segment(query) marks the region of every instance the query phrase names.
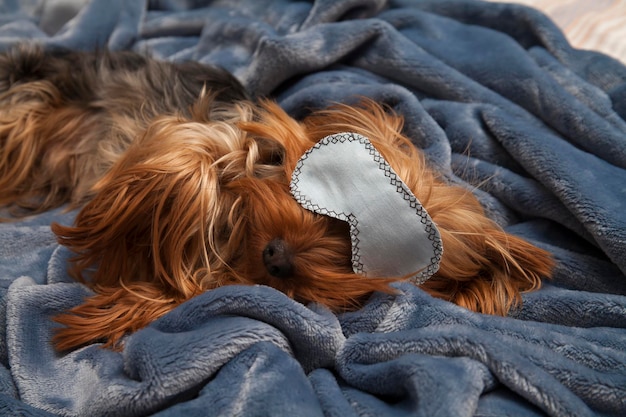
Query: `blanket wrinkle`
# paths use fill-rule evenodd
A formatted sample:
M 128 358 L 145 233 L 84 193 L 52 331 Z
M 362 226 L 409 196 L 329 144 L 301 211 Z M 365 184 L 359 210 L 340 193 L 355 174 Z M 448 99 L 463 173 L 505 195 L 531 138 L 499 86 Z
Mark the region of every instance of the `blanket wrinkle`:
M 617 129 L 624 131 L 626 122 L 612 109 L 613 103 L 609 95 L 604 91 L 592 84 L 585 83 L 583 79 L 569 68 L 565 66 L 549 53 L 545 48 L 537 46 L 529 49 L 528 53 L 535 61 L 540 68 L 548 74 L 562 87 L 578 101 L 582 104 L 598 114 L 602 118 L 606 119 L 607 122 L 614 124 Z
M 626 297 L 609 296 L 603 293 L 593 293 L 576 290 L 567 290 L 546 283 L 541 292 L 525 294 L 523 308 L 517 309 L 511 312 L 510 317 L 526 321 L 538 321 L 572 327 L 581 328 L 603 328 L 603 334 L 612 335 L 601 343 L 619 348 L 621 346 L 613 342 L 619 343 L 624 339 L 623 331 L 626 327 Z
M 306 19 L 301 26 L 300 31 L 322 23 L 330 23 L 345 20 L 355 20 L 372 17 L 374 16 L 386 6 L 386 0 L 348 0 L 339 2 L 332 0 L 323 0 L 319 1 L 315 1 Z
M 84 7 L 87 2 L 86 0 L 48 0 L 40 4 L 39 8 L 41 16 L 39 21 L 39 25 L 48 35 L 52 35 L 56 33 Z
M 622 271 L 626 273 L 626 252 L 622 249 L 626 239 L 626 219 L 615 218 L 614 213 L 623 212 L 626 201 L 626 189 L 618 184 L 626 182 L 626 170 L 614 166 L 591 154 L 584 152 L 543 128 L 535 128 L 521 120 L 504 115 L 498 110 L 484 112 L 484 119 L 490 129 L 512 155 L 515 155 L 528 171 L 538 178 L 557 195 L 570 211 L 594 237 L 595 241 Z M 594 200 L 584 198 L 585 192 L 589 187 L 595 187 Z
M 221 368 L 211 382 L 198 393 L 196 398 L 186 402 L 174 405 L 153 415 L 161 417 L 168 416 L 206 416 L 208 403 L 214 415 L 240 415 L 253 416 L 274 415 L 321 416 L 326 415 L 313 393 L 313 388 L 298 363 L 271 343 L 261 342 L 240 353 Z
M 552 21 L 543 12 L 521 4 L 503 3 L 468 2 L 461 0 L 421 0 L 418 5 L 413 0 L 391 0 L 391 4 L 398 8 L 402 7 L 417 8 L 424 11 L 453 19 L 465 24 L 485 27 L 506 34 L 511 37 L 525 49 L 537 45 L 543 45 L 554 55 L 561 60 L 561 55 L 567 56 L 573 52 L 572 48 L 567 41 L 565 36 Z M 512 17 L 516 24 L 510 24 Z
M 542 326 L 541 330 L 535 329 L 528 331 L 530 327 L 527 322 L 506 319 L 483 321 L 483 317 L 469 314 L 457 307 L 458 312 L 448 311 L 448 324 L 443 326 L 437 322 L 436 328 L 424 323 L 429 314 L 419 309 L 412 313 L 416 322 L 402 324 L 405 330 L 399 329 L 386 333 L 361 333 L 348 338 L 338 361 L 340 369 L 351 363 L 376 364 L 410 352 L 434 355 L 471 357 L 488 365 L 500 382 L 510 387 L 525 387 L 524 393 L 530 390 L 542 394 L 534 399 L 536 405 L 551 408 L 557 416 L 564 411 L 563 405 L 556 406 L 556 399 L 569 394 L 564 392 L 549 393 L 552 388 L 552 378 L 556 378 L 579 398 L 583 398 L 601 408 L 605 406 L 604 401 L 608 396 L 616 399 L 624 396 L 626 380 L 623 376 L 626 340 L 620 332 L 613 335 L 622 342 L 607 347 L 603 334 L 599 339 L 595 328 L 589 329 L 577 328 L 574 337 L 571 329 L 560 325 Z M 407 286 L 406 293 L 416 297 L 424 298 L 420 292 Z M 486 335 L 475 339 L 478 328 L 498 337 L 495 339 Z M 613 381 L 605 381 L 596 377 L 603 372 L 612 374 Z M 620 399 L 614 409 L 610 408 L 604 411 L 616 412 L 626 406 Z M 567 358 L 567 367 L 562 360 L 557 368 L 552 366 L 556 357 Z M 509 369 L 511 363 L 519 363 L 522 356 L 526 362 L 523 366 Z M 510 338 L 512 339 L 506 351 L 497 345 Z M 624 316 L 624 304 L 616 306 Z M 416 305 L 426 305 L 426 303 L 412 303 Z M 407 332 L 416 334 L 408 337 Z M 580 370 L 589 367 L 587 371 Z
M 300 118 L 305 116 L 312 109 L 323 108 L 341 102 L 356 104 L 365 97 L 386 105 L 405 116 L 404 130 L 413 143 L 425 152 L 428 162 L 440 172 L 444 177 L 453 177 L 450 167 L 450 145 L 441 126 L 434 121 L 423 102 L 417 99 L 413 92 L 407 88 L 390 82 L 386 79 L 369 71 L 359 68 L 349 70 L 339 66 L 333 66 L 333 68 L 305 76 L 293 84 L 277 92 L 280 105 L 296 117 Z M 385 86 L 381 90 L 380 83 Z
M 313 371 L 308 375 L 309 380 L 323 410 L 326 417 L 356 417 L 358 414 L 349 401 L 342 392 L 342 388 L 339 382 L 333 373 L 327 369 L 321 368 Z
M 540 47 L 546 50 L 556 59 L 561 62 L 588 83 L 596 86 L 605 91 L 609 91 L 623 84 L 626 80 L 626 68 L 613 58 L 591 51 L 580 51 L 571 47 L 564 35 L 550 19 L 540 11 L 521 4 L 470 2 L 462 0 L 420 0 L 418 5 L 414 0 L 392 0 L 391 4 L 397 7 L 413 7 L 431 13 L 448 17 L 463 23 L 492 29 L 510 36 L 521 46 L 531 50 L 535 47 Z M 510 24 L 512 18 L 516 24 Z
M 51 43 L 74 49 L 89 49 L 106 47 L 111 50 L 126 49 L 136 37 L 136 28 L 145 8 L 145 1 L 126 2 L 119 0 L 108 2 L 90 1 L 79 13 L 76 17 L 71 20 L 54 36 L 50 39 Z
M 352 363 L 346 360 L 347 366 L 341 372 L 354 382 L 354 386 L 367 393 L 394 398 L 404 398 L 404 407 L 409 408 L 414 415 L 449 415 L 466 416 L 473 416 L 478 404 L 477 400 L 482 393 L 490 390 L 496 385 L 496 381 L 484 364 L 466 357 L 448 358 L 410 353 L 405 353 L 397 358 L 381 363 Z M 439 398 L 437 402 L 423 400 L 428 398 Z M 459 392 L 463 393 L 460 397 Z
M 451 67 L 461 72 L 502 97 L 520 104 L 527 110 L 589 151 L 621 167 L 626 167 L 626 143 L 621 140 L 626 130 L 616 131 L 586 106 L 574 99 L 550 77 L 539 77 L 540 70 L 534 60 L 508 36 L 478 27 L 469 27 L 453 21 L 445 21 L 446 38 L 429 27 L 441 28 L 445 25 L 422 13 L 409 14 L 405 12 L 389 11 L 383 15 L 386 21 L 399 29 L 400 33 L 406 34 L 431 55 L 437 57 Z M 476 50 L 489 51 L 482 54 L 463 54 L 468 50 Z M 480 63 L 485 59 L 490 59 L 494 64 L 486 67 Z M 584 117 L 586 124 L 574 123 L 572 119 L 581 119 Z M 593 147 L 588 146 L 589 136 L 594 134 Z M 550 105 L 555 101 L 561 102 L 561 106 Z
M 366 369 L 380 367 L 381 355 L 388 361 L 395 356 L 403 357 L 410 353 L 423 353 L 429 358 L 433 356 L 457 357 L 466 356 L 485 364 L 500 383 L 517 392 L 523 392 L 524 397 L 539 407 L 555 415 L 593 415 L 593 411 L 586 405 L 590 403 L 605 412 L 618 413 L 625 405 L 620 398 L 612 407 L 607 407 L 606 397 L 623 398 L 625 379 L 617 377 L 612 385 L 599 383 L 593 378 L 580 378 L 579 364 L 574 362 L 567 365 L 571 369 L 552 368 L 551 364 L 556 354 L 546 357 L 545 350 L 528 343 L 519 343 L 517 349 L 513 343 L 508 351 L 500 348 L 499 341 L 491 343 L 475 339 L 476 331 L 466 331 L 462 329 L 449 328 L 436 330 L 432 335 L 430 331 L 410 330 L 416 334 L 411 337 L 404 333 L 357 335 L 346 342 L 347 357 L 341 356 L 339 371 L 346 378 L 357 383 L 360 379 L 353 374 L 355 365 L 375 363 Z M 567 414 L 573 411 L 570 407 L 577 411 L 572 414 Z M 442 332 L 450 336 L 442 337 Z M 507 337 L 499 336 L 500 340 Z M 359 385 L 355 385 L 359 388 L 365 389 Z M 523 352 L 524 359 L 520 360 Z
M 311 29 L 284 36 L 271 36 L 261 37 L 257 48 L 249 65 L 243 73 L 235 72 L 243 81 L 247 88 L 261 95 L 267 94 L 281 83 L 299 74 L 320 70 L 335 62 L 340 61 L 362 46 L 369 47 L 376 42 L 376 37 L 385 32 L 386 24 L 378 19 L 370 19 L 365 21 L 348 21 L 317 25 Z M 273 68 L 271 72 L 275 77 L 259 78 L 259 68 L 269 66 Z M 340 43 L 334 41 L 339 38 L 344 40 Z M 350 33 L 349 37 L 342 36 L 346 33 Z
M 355 104 L 363 96 L 385 104 L 405 118 L 404 131 L 443 179 L 473 191 L 491 217 L 506 230 L 551 251 L 558 262 L 553 279 L 539 291 L 523 295 L 523 303 L 504 318 L 477 314 L 431 296 L 411 284 L 396 284 L 396 294 L 374 294 L 360 310 L 334 315 L 318 305 L 303 306 L 269 287 L 222 287 L 193 298 L 140 331 L 127 336 L 121 352 L 102 349 L 98 343 L 70 352 L 56 353 L 49 342 L 56 325 L 50 317 L 80 303 L 91 291 L 67 276 L 67 263 L 72 254 L 58 245 L 48 226 L 52 221 L 71 222 L 75 213 L 56 210 L 0 226 L 0 415 L 56 416 L 233 415 L 312 416 L 407 415 L 502 416 L 623 416 L 626 412 L 626 150 L 626 66 L 603 54 L 573 49 L 558 28 L 544 14 L 525 6 L 469 0 L 312 0 L 154 0 L 132 1 L 86 0 L 83 8 L 52 31 L 36 2 L 0 1 L 0 51 L 26 40 L 83 50 L 102 49 L 141 51 L 169 61 L 195 60 L 231 70 L 257 97 L 270 96 L 297 119 L 335 102 Z M 52 16 L 61 2 L 50 2 L 45 12 Z
M 172 13 L 161 11 L 152 11 L 147 13 L 140 30 L 139 35 L 143 38 L 156 38 L 165 36 L 196 37 L 200 36 L 205 25 L 215 13 L 209 9 L 192 10 L 183 10 Z M 198 41 L 194 38 L 194 44 Z
M 235 315 L 263 321 L 285 335 L 296 358 L 307 372 L 316 368 L 334 365 L 335 353 L 345 341 L 338 319 L 330 311 L 323 307 L 313 305 L 308 308 L 287 298 L 284 294 L 270 287 L 260 286 L 247 287 L 229 286 L 226 290 L 222 287 L 205 294 L 195 303 L 185 303 L 169 314 L 154 322 L 150 328 L 163 333 L 176 332 L 185 332 L 189 328 L 201 327 L 208 316 Z
M 497 198 L 503 205 L 502 210 L 506 210 L 510 220 L 506 223 L 498 223 L 503 227 L 521 222 L 525 219 L 542 217 L 548 219 L 569 229 L 592 242 L 594 238 L 581 226 L 576 218 L 568 211 L 567 207 L 544 186 L 533 179 L 509 170 L 500 165 L 488 162 L 488 158 L 480 158 L 454 153 L 452 157 L 452 164 L 454 172 L 462 179 L 480 184 L 481 189 L 488 190 L 490 195 Z M 515 203 L 516 211 L 507 210 Z

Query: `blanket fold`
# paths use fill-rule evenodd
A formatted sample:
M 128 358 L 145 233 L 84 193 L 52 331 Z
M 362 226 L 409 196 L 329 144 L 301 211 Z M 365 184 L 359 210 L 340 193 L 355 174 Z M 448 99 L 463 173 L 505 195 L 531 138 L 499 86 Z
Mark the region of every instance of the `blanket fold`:
M 472 189 L 491 217 L 505 229 L 551 251 L 557 260 L 556 276 L 539 291 L 524 295 L 524 303 L 506 318 L 476 314 L 430 296 L 412 284 L 397 284 L 397 294 L 374 294 L 361 310 L 335 315 L 318 305 L 303 306 L 275 290 L 260 286 L 227 286 L 197 296 L 126 339 L 122 351 L 104 350 L 97 343 L 71 352 L 56 353 L 49 342 L 56 326 L 51 317 L 80 303 L 91 291 L 67 277 L 68 252 L 59 246 L 49 228 L 50 221 L 71 222 L 75 213 L 56 210 L 0 227 L 0 414 L 33 416 L 188 415 L 357 416 L 361 415 L 420 416 L 620 416 L 626 414 L 626 68 L 620 62 L 598 53 L 573 49 L 559 30 L 545 15 L 528 7 L 471 0 L 360 0 L 337 1 L 244 0 L 226 1 L 158 0 L 142 1 L 74 0 L 64 13 L 61 0 L 46 3 L 0 0 L 0 50 L 26 40 L 78 49 L 136 50 L 171 61 L 193 60 L 221 66 L 234 73 L 256 96 L 270 96 L 296 119 L 334 102 L 356 103 L 362 97 L 373 98 L 405 117 L 404 133 L 424 152 L 430 166 L 448 181 Z

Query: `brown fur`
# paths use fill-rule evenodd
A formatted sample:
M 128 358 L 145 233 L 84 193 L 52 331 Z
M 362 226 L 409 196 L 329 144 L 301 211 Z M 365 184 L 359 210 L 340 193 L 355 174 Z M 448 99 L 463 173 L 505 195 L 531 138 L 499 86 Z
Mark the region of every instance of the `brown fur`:
M 7 206 L 13 215 L 29 214 L 43 211 L 69 203 L 78 208 L 93 195 L 91 190 L 94 182 L 108 171 L 119 155 L 157 116 L 178 114 L 189 116 L 189 110 L 205 88 L 216 97 L 216 102 L 231 102 L 247 98 L 244 88 L 226 71 L 192 62 L 175 64 L 148 59 L 141 55 L 129 52 L 107 52 L 91 53 L 56 50 L 45 51 L 38 46 L 26 45 L 9 50 L 0 56 L 0 182 L 0 206 Z M 220 114 L 214 114 L 211 118 L 220 119 Z
M 123 336 L 144 326 L 181 303 L 209 289 L 231 284 L 267 284 L 302 302 L 318 302 L 336 311 L 358 308 L 373 291 L 391 292 L 389 284 L 401 278 L 367 278 L 352 272 L 348 224 L 304 210 L 289 193 L 289 180 L 297 161 L 306 150 L 326 135 L 350 130 L 368 137 L 420 200 L 440 230 L 444 251 L 439 272 L 421 286 L 427 292 L 475 311 L 503 315 L 520 302 L 520 293 L 540 288 L 541 277 L 550 276 L 553 260 L 547 252 L 503 231 L 489 219 L 470 191 L 448 184 L 428 168 L 422 154 L 401 133 L 403 120 L 370 101 L 355 107 L 341 105 L 314 113 L 301 122 L 293 120 L 274 102 L 254 104 L 241 97 L 214 97 L 197 85 L 186 100 L 175 99 L 164 106 L 151 102 L 181 89 L 175 82 L 171 91 L 145 92 L 145 70 L 102 64 L 92 58 L 86 59 L 101 70 L 84 82 L 98 90 L 98 110 L 74 104 L 70 81 L 48 78 L 20 81 L 6 69 L 8 57 L 0 58 L 0 142 L 0 186 L 12 184 L 10 177 L 20 179 L 0 201 L 0 205 L 35 213 L 67 202 L 82 207 L 72 226 L 51 225 L 60 242 L 76 254 L 69 273 L 92 288 L 95 294 L 56 320 L 63 325 L 53 339 L 60 351 L 100 340 L 110 347 L 118 346 Z M 123 102 L 131 108 L 116 112 L 108 103 L 113 97 L 99 78 L 103 68 L 111 79 L 126 79 L 128 90 L 136 84 L 146 99 Z M 264 262 L 264 249 L 277 238 L 289 249 L 289 275 L 276 276 Z M 140 68 L 166 65 L 169 76 L 178 76 L 177 67 L 141 60 Z M 11 58 L 13 67 L 20 62 L 19 54 Z M 66 85 L 66 92 L 56 84 Z

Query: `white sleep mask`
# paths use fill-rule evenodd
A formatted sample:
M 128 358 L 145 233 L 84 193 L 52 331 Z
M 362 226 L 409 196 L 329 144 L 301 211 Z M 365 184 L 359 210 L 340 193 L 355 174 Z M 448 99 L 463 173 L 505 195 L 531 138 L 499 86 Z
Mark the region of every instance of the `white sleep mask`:
M 443 250 L 439 231 L 424 208 L 408 187 L 398 176 L 366 137 L 355 133 L 339 133 L 324 138 L 304 154 L 298 162 L 291 179 L 291 191 L 297 201 L 305 208 L 316 213 L 332 217 L 349 223 L 352 246 L 352 263 L 354 271 L 368 276 L 391 277 L 410 276 L 415 283 L 421 284 L 438 270 Z

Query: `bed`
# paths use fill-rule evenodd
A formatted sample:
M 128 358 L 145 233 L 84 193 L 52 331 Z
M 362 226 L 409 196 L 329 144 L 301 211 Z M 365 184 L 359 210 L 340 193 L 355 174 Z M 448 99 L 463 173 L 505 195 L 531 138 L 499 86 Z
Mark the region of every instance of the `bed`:
M 524 295 L 523 305 L 506 317 L 480 315 L 431 297 L 411 284 L 397 284 L 397 295 L 375 294 L 360 311 L 335 315 L 317 305 L 302 305 L 267 287 L 227 286 L 199 295 L 128 338 L 119 353 L 92 345 L 65 354 L 55 353 L 49 342 L 53 324 L 50 317 L 79 303 L 89 290 L 69 279 L 65 269 L 69 253 L 57 245 L 48 225 L 51 221 L 71 222 L 73 213 L 55 210 L 18 222 L 0 224 L 0 415 L 51 416 L 379 416 L 622 416 L 626 414 L 626 73 L 621 56 L 574 48 L 556 23 L 538 10 L 523 5 L 467 0 L 323 0 L 309 1 L 263 0 L 210 1 L 192 0 L 72 0 L 24 1 L 0 0 L 0 49 L 27 40 L 85 50 L 104 48 L 143 51 L 164 60 L 194 60 L 220 65 L 235 74 L 255 95 L 275 98 L 292 116 L 301 117 L 310 109 L 365 96 L 386 104 L 406 117 L 405 133 L 424 151 L 430 164 L 452 181 L 472 188 L 491 217 L 507 230 L 551 251 L 557 260 L 555 276 L 539 291 Z

